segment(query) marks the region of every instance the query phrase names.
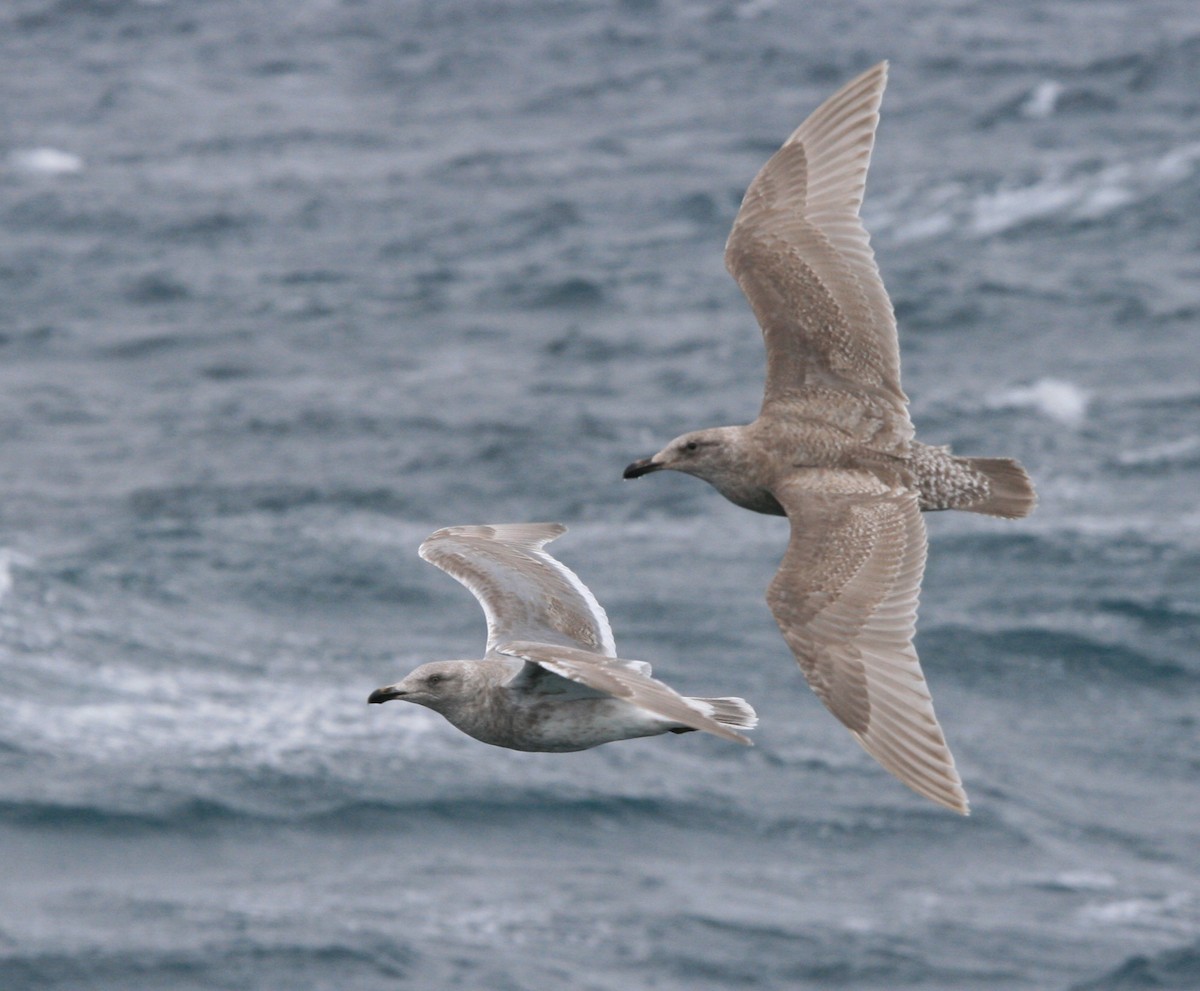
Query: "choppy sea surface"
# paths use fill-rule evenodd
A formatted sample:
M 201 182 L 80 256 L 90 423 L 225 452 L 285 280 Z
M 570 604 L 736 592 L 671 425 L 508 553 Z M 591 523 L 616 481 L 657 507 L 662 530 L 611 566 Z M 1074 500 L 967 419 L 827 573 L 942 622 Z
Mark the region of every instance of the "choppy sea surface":
M 796 3 L 785 0 L 429 0 L 8 0 L 0 20 L 0 988 L 111 989 L 866 989 L 1114 991 L 1200 988 L 1200 11 L 1193 1 Z M 1022 523 L 934 514 L 917 645 L 974 807 L 966 820 L 915 797 L 869 759 L 804 686 L 763 601 L 788 524 L 741 511 L 682 475 L 623 483 L 620 469 L 685 429 L 752 419 L 760 396 L 762 341 L 720 255 L 742 191 L 762 162 L 812 107 L 856 73 L 885 56 L 893 65 L 864 213 L 900 322 L 905 387 L 923 440 L 1022 459 L 1039 482 L 1040 508 Z M 554 547 L 606 605 L 621 649 L 690 694 L 745 694 L 763 717 L 751 750 L 697 734 L 629 742 L 571 755 L 520 754 L 482 746 L 415 705 L 366 706 L 366 694 L 424 660 L 480 655 L 483 618 L 465 590 L 415 556 L 424 535 L 446 524 L 561 519 L 572 528 Z

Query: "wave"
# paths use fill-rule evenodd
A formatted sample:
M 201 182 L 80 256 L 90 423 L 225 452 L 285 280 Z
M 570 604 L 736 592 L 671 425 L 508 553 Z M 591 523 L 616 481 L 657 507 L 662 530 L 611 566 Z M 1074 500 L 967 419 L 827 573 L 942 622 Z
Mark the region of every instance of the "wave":
M 1043 119 L 1053 115 L 1057 108 L 1065 89 L 1061 82 L 1052 79 L 1048 79 L 1040 82 L 1032 89 L 1026 98 L 1019 106 L 1019 112 L 1026 117 L 1036 119 Z
M 520 247 L 547 238 L 552 239 L 567 230 L 582 225 L 583 221 L 579 208 L 570 200 L 554 199 L 533 206 L 516 210 L 501 218 L 500 225 L 501 231 L 511 230 L 513 241 L 505 246 Z
M 1107 891 L 1115 889 L 1118 884 L 1117 878 L 1109 873 L 1085 870 L 1076 870 L 1059 873 L 1052 876 L 1034 881 L 1032 887 L 1052 893 L 1069 893 Z
M 103 200 L 85 207 L 74 200 L 60 196 L 57 192 L 40 191 L 33 195 L 13 203 L 5 212 L 5 219 L 11 224 L 21 229 L 38 230 L 61 234 L 94 234 L 117 240 L 138 233 L 144 224 L 133 211 L 108 205 Z
M 247 986 L 247 974 L 269 974 L 271 987 L 373 987 L 413 976 L 421 954 L 405 943 L 375 935 L 355 933 L 342 940 L 287 943 L 239 935 L 194 949 L 113 949 L 89 946 L 77 952 L 0 951 L 0 982 L 7 991 L 101 988 L 150 988 L 197 989 Z M 230 913 L 230 927 L 234 927 L 237 919 Z M 251 986 L 266 986 L 254 981 Z
M 1048 169 L 1044 174 L 1022 184 L 1000 185 L 980 190 L 959 182 L 912 190 L 892 197 L 872 209 L 869 204 L 863 208 L 873 235 L 901 244 L 925 240 L 949 233 L 964 237 L 989 238 L 1035 222 L 1093 223 L 1140 204 L 1195 177 L 1200 161 L 1200 141 L 1175 147 L 1160 155 L 1097 166 L 1091 163 Z
M 640 824 L 659 830 L 674 827 L 690 831 L 746 831 L 753 817 L 735 808 L 714 809 L 711 802 L 652 795 L 573 794 L 545 789 L 505 789 L 502 794 L 483 785 L 477 792 L 409 798 L 399 794 L 395 800 L 367 799 L 292 801 L 288 796 L 253 807 L 231 800 L 159 795 L 149 799 L 141 809 L 113 807 L 98 797 L 95 802 L 0 801 L 0 822 L 20 828 L 125 835 L 135 832 L 208 832 L 227 825 L 265 823 L 301 825 L 318 830 L 393 831 L 397 829 L 476 830 L 485 822 L 489 828 L 519 829 L 533 835 L 546 828 L 605 826 L 630 828 Z M 796 827 L 811 830 L 815 824 L 809 821 Z
M 1004 677 L 1015 675 L 1026 681 L 1031 666 L 1050 672 L 1059 671 L 1092 686 L 1097 675 L 1105 675 L 1147 686 L 1170 688 L 1197 675 L 1183 665 L 1151 655 L 1122 644 L 1107 643 L 1075 632 L 1034 627 L 1017 628 L 996 632 L 985 632 L 971 627 L 951 624 L 926 628 L 921 634 L 924 654 L 928 659 L 938 656 L 955 658 L 955 668 L 961 675 L 968 671 L 976 675 L 987 673 Z
M 487 289 L 484 295 L 492 301 L 498 299 L 518 309 L 568 309 L 597 307 L 606 301 L 607 293 L 603 286 L 594 280 L 580 276 L 574 276 L 561 279 L 543 279 L 537 276 L 504 279 L 499 286 Z
M 9 548 L 0 547 L 0 600 L 4 599 L 11 591 L 13 586 L 13 568 L 28 568 L 34 565 L 35 561 L 31 557 Z
M 172 519 L 198 520 L 255 513 L 281 514 L 318 505 L 350 510 L 361 510 L 388 515 L 402 514 L 409 502 L 399 493 L 389 488 L 321 487 L 315 485 L 281 482 L 265 482 L 240 485 L 188 485 L 138 489 L 129 496 L 129 506 L 134 515 L 141 520 Z
M 13 150 L 8 157 L 9 165 L 15 171 L 26 174 L 53 177 L 78 174 L 84 170 L 84 159 L 77 154 L 49 147 L 30 148 Z
M 1137 955 L 1130 957 L 1109 972 L 1095 979 L 1072 985 L 1070 991 L 1140 991 L 1144 989 L 1157 989 L 1161 991 L 1188 991 L 1200 987 L 1200 941 L 1153 955 Z
M 186 139 L 180 142 L 178 151 L 185 156 L 194 157 L 211 155 L 225 157 L 239 152 L 266 153 L 274 156 L 283 155 L 290 147 L 310 145 L 334 145 L 340 148 L 361 151 L 376 151 L 387 144 L 377 131 L 330 128 L 317 128 L 305 125 L 298 126 L 277 130 L 261 128 L 247 134 L 226 134 L 200 139 Z
M 246 237 L 251 229 L 264 223 L 262 217 L 251 211 L 237 212 L 220 209 L 208 211 L 202 211 L 162 225 L 155 233 L 158 238 L 182 244 L 199 244 L 207 246 L 214 246 L 231 237 Z M 286 276 L 278 281 L 285 285 L 297 283 Z
M 988 407 L 994 409 L 1032 409 L 1066 425 L 1075 427 L 1083 424 L 1088 413 L 1089 395 L 1085 389 L 1069 381 L 1047 377 L 1038 380 L 1027 386 L 1015 386 L 992 394 L 985 400 Z
M 657 952 L 656 959 L 673 974 L 692 985 L 731 987 L 971 987 L 1007 983 L 1015 976 L 1013 969 L 939 963 L 911 941 L 883 931 L 875 931 L 855 919 L 842 924 L 796 918 L 794 911 L 788 913 L 789 921 L 779 922 L 775 912 L 738 909 L 736 902 L 730 908 L 687 912 L 669 917 L 670 933 Z M 768 894 L 763 900 L 768 907 L 772 901 Z
M 1067 83 L 1056 77 L 1047 77 L 1019 91 L 979 118 L 977 127 L 987 130 L 1009 123 L 1047 120 L 1051 118 L 1092 113 L 1110 113 L 1119 109 L 1119 99 L 1103 87 L 1072 81 Z
M 1112 464 L 1119 469 L 1134 469 L 1140 472 L 1200 467 L 1200 438 L 1193 436 L 1187 436 L 1117 452 L 1111 460 Z
M 169 272 L 160 270 L 148 272 L 132 280 L 125 289 L 124 296 L 129 302 L 140 305 L 169 304 L 183 301 L 192 297 L 192 292 L 188 285 Z
M 0 821 L 15 826 L 40 830 L 83 830 L 124 835 L 137 831 L 152 831 L 165 828 L 189 830 L 202 829 L 223 821 L 250 818 L 226 804 L 192 798 L 179 800 L 156 809 L 150 808 L 134 811 L 125 811 L 96 804 L 57 803 L 42 801 L 0 801 Z

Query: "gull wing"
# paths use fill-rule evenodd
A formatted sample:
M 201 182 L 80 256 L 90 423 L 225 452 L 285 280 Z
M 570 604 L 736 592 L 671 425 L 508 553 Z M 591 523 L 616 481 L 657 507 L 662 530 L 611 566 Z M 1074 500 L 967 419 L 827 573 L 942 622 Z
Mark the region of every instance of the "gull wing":
M 859 214 L 887 73 L 886 61 L 857 77 L 817 108 L 766 163 L 749 186 L 725 247 L 725 263 L 747 298 L 763 332 L 768 358 L 762 415 L 796 402 L 835 404 L 851 397 L 857 405 L 867 404 L 894 446 L 906 444 L 913 432 L 900 382 L 899 350 L 894 313 Z
M 558 522 L 529 524 L 457 526 L 437 530 L 421 544 L 419 556 L 454 577 L 474 595 L 484 611 L 488 627 L 486 655 L 493 654 L 498 644 L 515 639 L 529 639 L 570 647 L 578 647 L 612 657 L 616 652 L 612 631 L 605 612 L 590 591 L 572 571 L 541 548 L 568 529 Z
M 606 656 L 587 651 L 555 644 L 516 641 L 500 645 L 498 653 L 522 659 L 527 663 L 507 685 L 556 694 L 568 687 L 554 687 L 554 682 L 562 679 L 601 694 L 621 699 L 666 719 L 737 742 L 750 745 L 750 740 L 695 708 L 689 701 L 663 682 L 651 677 L 649 663 Z
M 935 712 L 913 643 L 919 593 L 926 557 L 926 533 L 915 493 L 894 492 L 865 472 L 832 469 L 795 478 L 774 493 L 790 517 L 791 537 L 783 561 L 767 592 L 769 606 L 814 693 L 851 731 L 868 752 L 909 787 L 936 802 L 966 815 L 969 804 Z

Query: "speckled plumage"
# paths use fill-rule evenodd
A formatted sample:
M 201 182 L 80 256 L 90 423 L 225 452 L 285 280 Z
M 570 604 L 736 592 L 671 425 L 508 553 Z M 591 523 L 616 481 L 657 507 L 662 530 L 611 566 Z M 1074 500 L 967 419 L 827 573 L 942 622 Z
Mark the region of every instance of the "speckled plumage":
M 965 814 L 968 801 L 936 716 L 912 641 L 927 547 L 922 510 L 957 509 L 1014 518 L 1029 514 L 1036 499 L 1025 469 L 1010 459 L 960 457 L 916 440 L 900 381 L 899 345 L 894 315 L 859 214 L 886 76 L 884 62 L 851 81 L 814 111 L 754 177 L 726 243 L 725 264 L 742 289 L 762 330 L 768 358 L 763 403 L 754 423 L 685 433 L 652 457 L 629 465 L 627 479 L 662 469 L 680 470 L 709 482 L 733 503 L 753 511 L 788 516 L 791 526 L 790 544 L 766 597 L 781 631 L 814 691 L 872 755 L 915 791 Z

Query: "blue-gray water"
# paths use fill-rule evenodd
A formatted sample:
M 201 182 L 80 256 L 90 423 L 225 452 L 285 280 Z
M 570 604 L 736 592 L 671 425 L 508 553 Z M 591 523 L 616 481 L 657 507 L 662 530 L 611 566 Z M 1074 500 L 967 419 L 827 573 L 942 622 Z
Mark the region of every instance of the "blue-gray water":
M 0 869 L 0 988 L 23 989 L 799 989 L 1118 991 L 1200 988 L 1200 728 L 1200 89 L 1200 14 L 1193 0 L 849 3 L 302 0 L 11 0 L 0 8 Z M 904 381 L 923 440 L 1021 458 L 1039 482 L 1041 507 L 1021 523 L 935 515 L 917 644 L 975 810 L 965 821 L 912 795 L 869 759 L 804 686 L 762 598 L 786 540 L 786 521 L 747 514 L 682 475 L 623 483 L 620 469 L 684 429 L 752 418 L 760 392 L 761 337 L 720 256 L 742 190 L 782 137 L 840 83 L 884 56 L 893 66 L 864 214 L 900 318 Z M 744 693 L 763 716 L 753 750 L 694 735 L 617 744 L 579 755 L 529 755 L 486 748 L 416 706 L 367 707 L 366 695 L 424 659 L 479 655 L 484 624 L 468 594 L 415 556 L 420 538 L 443 524 L 545 519 L 572 526 L 555 548 L 606 604 L 621 648 L 691 694 Z

